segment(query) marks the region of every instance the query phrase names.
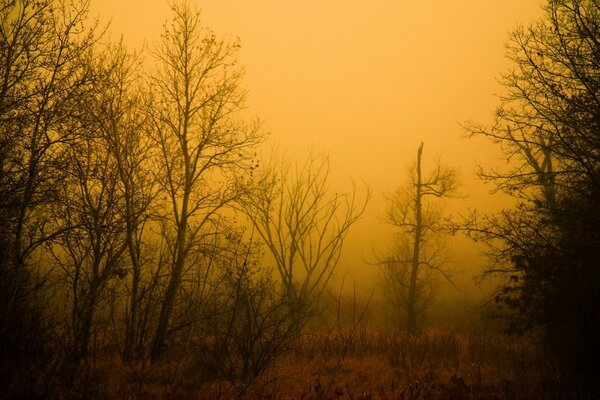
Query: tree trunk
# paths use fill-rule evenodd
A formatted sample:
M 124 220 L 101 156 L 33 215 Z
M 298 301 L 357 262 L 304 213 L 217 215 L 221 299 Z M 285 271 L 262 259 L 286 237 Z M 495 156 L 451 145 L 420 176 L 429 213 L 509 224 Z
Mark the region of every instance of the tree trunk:
M 140 307 L 139 300 L 139 289 L 141 278 L 140 252 L 139 243 L 136 242 L 136 233 L 138 229 L 137 221 L 134 221 L 134 216 L 132 196 L 130 187 L 127 183 L 125 187 L 127 199 L 126 205 L 127 231 L 127 235 L 126 239 L 133 271 L 132 272 L 132 286 L 130 304 L 130 310 L 128 318 L 126 322 L 126 336 L 123 357 L 125 361 L 129 362 L 133 360 L 134 354 L 134 348 L 138 332 L 138 308 Z M 124 182 L 127 182 L 125 177 Z
M 422 187 L 421 160 L 423 145 L 422 142 L 418 150 L 417 163 L 416 168 L 417 180 L 415 186 L 415 227 L 411 270 L 410 281 L 407 305 L 407 319 L 406 328 L 407 332 L 412 334 L 416 333 L 417 328 L 416 315 L 416 292 L 417 281 L 420 263 L 420 248 L 422 232 Z
M 137 330 L 138 318 L 138 308 L 139 306 L 138 301 L 141 270 L 139 264 L 139 259 L 136 258 L 137 254 L 133 248 L 133 244 L 130 244 L 130 255 L 132 259 L 133 272 L 131 297 L 130 302 L 130 310 L 126 325 L 126 338 L 124 350 L 124 357 L 125 361 L 129 362 L 133 360 L 134 345 L 138 334 Z
M 186 237 L 187 229 L 187 201 L 189 196 L 184 196 L 184 202 L 182 206 L 182 216 L 178 228 L 177 247 L 173 267 L 164 300 L 162 305 L 158 324 L 151 351 L 151 358 L 155 360 L 160 358 L 164 349 L 167 337 L 171 316 L 172 316 L 177 292 L 181 283 L 181 278 L 183 270 L 185 258 Z
M 94 309 L 92 305 L 88 305 L 83 312 L 83 316 L 79 322 L 78 320 L 78 328 L 76 334 L 75 342 L 76 342 L 75 348 L 74 361 L 87 360 L 88 354 L 89 341 L 91 334 L 91 330 L 94 313 Z

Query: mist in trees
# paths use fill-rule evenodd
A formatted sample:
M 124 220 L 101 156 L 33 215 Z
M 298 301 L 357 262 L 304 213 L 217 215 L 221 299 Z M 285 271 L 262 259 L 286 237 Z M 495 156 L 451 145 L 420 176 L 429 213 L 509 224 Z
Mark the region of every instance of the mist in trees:
M 310 156 L 306 163 L 293 165 L 287 163 L 267 169 L 258 179 L 252 191 L 245 196 L 240 203 L 245 213 L 250 220 L 254 231 L 259 236 L 274 259 L 278 274 L 287 296 L 294 306 L 303 314 L 312 308 L 326 289 L 339 261 L 344 241 L 350 229 L 362 215 L 367 205 L 369 197 L 368 191 L 364 200 L 357 199 L 356 189 L 351 194 L 329 193 L 328 184 L 329 162 L 327 158 Z
M 417 150 L 416 163 L 408 171 L 408 183 L 397 189 L 389 199 L 389 206 L 384 221 L 398 229 L 387 254 L 379 258 L 386 296 L 394 307 L 402 314 L 404 321 L 400 324 L 407 332 L 415 334 L 422 325 L 426 312 L 431 306 L 437 291 L 438 277 L 452 282 L 452 272 L 449 266 L 449 249 L 446 242 L 447 236 L 450 231 L 444 218 L 442 205 L 438 202 L 432 202 L 431 198 L 441 200 L 456 195 L 458 174 L 456 170 L 443 166 L 438 160 L 431 172 L 427 172 L 423 163 L 423 142 Z
M 513 71 L 503 77 L 502 82 L 508 93 L 497 110 L 495 123 L 489 128 L 474 124 L 467 124 L 469 135 L 487 137 L 500 145 L 514 168 L 502 171 L 480 170 L 481 177 L 493 183 L 497 189 L 518 199 L 517 207 L 492 216 L 471 215 L 466 221 L 465 229 L 476 239 L 489 243 L 490 263 L 485 273 L 502 277 L 504 281 L 491 300 L 496 306 L 490 312 L 508 320 L 511 329 L 517 331 L 540 330 L 548 352 L 556 355 L 564 375 L 563 380 L 572 385 L 593 385 L 598 375 L 598 313 L 600 309 L 598 262 L 598 108 L 599 32 L 600 11 L 596 1 L 548 1 L 543 20 L 528 27 L 515 30 L 508 45 L 508 55 L 514 66 Z
M 31 397 L 53 396 L 56 387 L 64 387 L 64 396 L 95 396 L 87 392 L 92 360 L 102 355 L 117 357 L 142 377 L 151 366 L 185 356 L 188 367 L 200 371 L 204 379 L 232 382 L 239 395 L 299 336 L 335 269 L 349 228 L 361 216 L 366 203 L 354 204 L 354 195 L 327 194 L 327 163 L 310 162 L 293 177 L 260 167 L 256 147 L 265 139 L 259 121 L 242 117 L 246 93 L 242 86 L 243 71 L 237 64 L 238 42 L 220 39 L 201 23 L 198 10 L 185 2 L 173 3 L 171 22 L 165 26 L 161 40 L 150 52 L 155 68 L 143 69 L 141 56 L 128 50 L 122 42 L 101 44 L 102 27 L 89 26 L 87 2 L 22 1 L 2 4 L 1 167 L 2 192 L 1 283 L 2 292 L 1 345 L 3 388 L 14 395 L 29 387 Z M 265 249 L 276 256 L 290 246 L 294 255 L 277 264 L 280 280 L 263 262 Z M 276 203 L 278 208 L 277 243 L 270 233 L 273 228 L 269 209 Z M 181 379 L 182 370 L 177 370 L 174 379 Z M 29 377 L 42 380 L 33 385 Z
M 341 192 L 333 179 L 333 157 L 310 154 L 298 160 L 285 154 L 265 160 L 267 134 L 262 121 L 249 113 L 238 39 L 222 38 L 205 25 L 192 2 L 174 1 L 160 38 L 143 51 L 109 39 L 102 24 L 90 18 L 88 0 L 13 0 L 0 3 L 0 398 L 110 398 L 111 370 L 126 371 L 124 380 L 141 393 L 150 385 L 176 390 L 192 382 L 216 397 L 253 398 L 259 389 L 281 385 L 269 372 L 294 363 L 310 352 L 310 340 L 318 343 L 316 381 L 301 398 L 328 398 L 320 380 L 343 373 L 350 353 L 367 358 L 380 339 L 391 365 L 410 371 L 410 398 L 425 397 L 423 382 L 433 383 L 437 353 L 418 362 L 430 371 L 415 373 L 411 352 L 429 342 L 458 343 L 451 334 L 431 337 L 427 319 L 442 284 L 453 284 L 452 235 L 464 234 L 488 246 L 484 277 L 500 278 L 484 310 L 527 343 L 541 342 L 555 375 L 548 378 L 556 388 L 595 390 L 598 376 L 600 299 L 598 266 L 600 242 L 599 127 L 600 7 L 596 1 L 550 0 L 542 21 L 514 31 L 507 47 L 512 69 L 500 80 L 506 91 L 491 126 L 465 123 L 468 136 L 488 138 L 503 150 L 507 169 L 481 168 L 477 173 L 497 191 L 513 197 L 516 206 L 487 216 L 475 211 L 457 217 L 443 206 L 458 194 L 459 170 L 426 156 L 422 142 L 401 186 L 388 196 L 382 223 L 394 231 L 389 237 L 373 237 L 382 284 L 362 297 L 341 270 L 352 233 L 368 214 L 369 200 L 380 195 L 361 183 Z M 458 396 L 482 391 L 482 369 L 476 362 L 469 362 L 470 388 L 459 375 L 459 354 L 453 354 L 451 392 Z M 378 306 L 394 309 L 393 323 L 377 325 Z M 331 391 L 337 396 L 355 398 L 348 384 Z M 388 349 L 400 340 L 410 348 Z

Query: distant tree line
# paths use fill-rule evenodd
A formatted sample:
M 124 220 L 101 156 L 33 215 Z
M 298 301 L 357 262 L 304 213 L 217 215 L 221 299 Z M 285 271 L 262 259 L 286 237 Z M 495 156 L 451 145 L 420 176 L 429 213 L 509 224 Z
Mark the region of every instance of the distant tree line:
M 293 341 L 313 314 L 336 266 L 348 230 L 361 215 L 365 205 L 352 194 L 330 194 L 327 187 L 327 160 L 315 158 L 304 164 L 259 166 L 257 151 L 264 138 L 259 122 L 242 117 L 246 95 L 241 85 L 243 71 L 237 64 L 238 42 L 220 39 L 200 22 L 198 12 L 184 2 L 173 3 L 171 18 L 164 28 L 160 42 L 150 52 L 154 69 L 144 68 L 141 56 L 126 49 L 123 43 L 105 43 L 100 25 L 89 26 L 87 1 L 17 0 L 1 2 L 0 15 L 0 389 L 5 397 L 94 396 L 89 380 L 96 359 L 117 357 L 141 378 L 155 365 L 183 361 L 203 379 L 234 383 L 241 394 Z M 265 250 L 275 259 L 275 272 L 263 265 Z M 172 380 L 177 383 L 183 372 L 176 368 Z

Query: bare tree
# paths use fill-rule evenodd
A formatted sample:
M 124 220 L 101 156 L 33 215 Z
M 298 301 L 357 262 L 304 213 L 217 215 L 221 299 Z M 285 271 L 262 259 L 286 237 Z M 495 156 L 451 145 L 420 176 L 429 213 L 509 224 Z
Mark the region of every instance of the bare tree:
M 83 26 L 87 14 L 88 2 L 61 2 L 20 0 L 3 4 L 0 10 L 3 72 L 0 84 L 0 110 L 3 148 L 2 167 L 3 177 L 15 183 L 16 198 L 10 206 L 16 209 L 13 233 L 13 261 L 16 269 L 21 269 L 29 255 L 53 233 L 46 220 L 49 214 L 39 211 L 40 207 L 56 198 L 56 188 L 60 187 L 63 144 L 75 135 L 68 127 L 81 95 L 90 89 L 90 84 L 93 80 L 81 59 L 86 57 L 94 42 L 94 31 L 85 32 Z
M 493 183 L 497 190 L 515 198 L 517 206 L 494 214 L 481 216 L 474 212 L 466 219 L 461 227 L 476 240 L 484 241 L 488 246 L 489 262 L 484 271 L 484 276 L 500 277 L 502 281 L 491 298 L 491 314 L 507 321 L 511 330 L 519 331 L 540 328 L 548 349 L 558 360 L 564 380 L 578 387 L 596 387 L 599 371 L 597 338 L 600 333 L 596 323 L 599 309 L 598 249 L 600 241 L 598 237 L 600 190 L 600 146 L 599 133 L 600 98 L 597 91 L 600 86 L 600 7 L 596 0 L 552 0 L 545 3 L 543 18 L 525 27 L 518 27 L 511 35 L 507 48 L 512 67 L 500 82 L 505 90 L 493 124 L 488 127 L 469 123 L 466 130 L 470 135 L 488 138 L 500 145 L 510 163 L 509 168 L 502 170 L 481 169 L 480 175 Z
M 479 168 L 479 176 L 495 185 L 497 189 L 522 200 L 542 202 L 549 208 L 554 207 L 560 192 L 571 189 L 584 180 L 600 185 L 598 174 L 598 155 L 596 149 L 600 144 L 595 132 L 598 128 L 597 115 L 600 104 L 597 91 L 600 62 L 598 55 L 598 25 L 599 14 L 597 1 L 552 0 L 544 7 L 545 17 L 527 27 L 518 27 L 511 34 L 507 47 L 507 57 L 514 67 L 509 72 L 502 75 L 500 82 L 506 90 L 496 111 L 494 123 L 490 126 L 467 122 L 466 127 L 468 135 L 485 137 L 500 145 L 506 157 L 511 161 L 509 169 L 498 170 Z
M 299 311 L 305 310 L 315 304 L 326 287 L 339 261 L 344 242 L 352 225 L 362 216 L 368 201 L 368 192 L 365 201 L 357 204 L 356 191 L 349 194 L 328 193 L 328 185 L 329 163 L 327 158 L 311 158 L 304 164 L 297 164 L 293 167 L 289 164 L 284 164 L 278 168 L 266 169 L 264 174 L 259 178 L 257 187 L 245 197 L 241 203 L 243 209 L 274 259 L 278 274 L 287 297 L 293 306 Z
M 386 215 L 386 222 L 400 229 L 396 236 L 389 252 L 380 262 L 383 266 L 383 272 L 388 290 L 394 303 L 406 312 L 405 330 L 414 334 L 418 327 L 418 319 L 428 307 L 435 294 L 435 274 L 440 275 L 447 280 L 451 279 L 450 272 L 446 265 L 447 261 L 447 250 L 443 236 L 444 231 L 442 209 L 440 205 L 428 200 L 428 198 L 440 199 L 449 197 L 456 193 L 458 171 L 443 166 L 438 162 L 429 174 L 424 174 L 422 166 L 423 143 L 418 147 L 416 164 L 409 170 L 409 181 L 406 187 L 399 188 L 390 200 L 390 206 Z
M 250 235 L 249 240 L 244 240 L 244 231 L 232 234 L 228 242 L 227 251 L 217 259 L 219 278 L 213 282 L 216 287 L 209 300 L 211 310 L 203 329 L 210 340 L 198 341 L 193 364 L 202 371 L 204 378 L 212 378 L 220 381 L 227 381 L 234 385 L 237 394 L 240 398 L 292 344 L 298 336 L 298 321 L 286 298 L 281 293 L 270 269 L 264 267 L 263 262 L 264 255 L 263 246 Z
M 136 107 L 131 88 L 136 61 L 127 54 L 121 44 L 92 54 L 86 66 L 94 77 L 93 88 L 81 97 L 74 123 L 79 134 L 68 143 L 68 173 L 62 185 L 64 192 L 53 211 L 59 225 L 68 229 L 56 238 L 49 248 L 57 264 L 61 267 L 69 291 L 66 295 L 72 309 L 69 324 L 73 340 L 71 352 L 74 360 L 87 359 L 91 333 L 107 326 L 106 314 L 113 305 L 107 303 L 108 290 L 115 278 L 124 279 L 128 274 L 127 252 L 133 268 L 134 284 L 139 285 L 139 248 L 141 239 L 139 229 L 150 201 L 147 186 L 152 184 L 144 182 L 148 149 L 143 139 L 144 119 Z M 131 334 L 126 328 L 126 336 Z
M 2 247 L 0 255 L 0 364 L 16 374 L 19 367 L 4 361 L 7 354 L 23 354 L 24 349 L 31 354 L 43 354 L 38 345 L 51 337 L 41 330 L 46 324 L 41 315 L 48 302 L 41 294 L 47 283 L 46 257 L 42 255 L 43 245 L 67 230 L 69 226 L 59 226 L 50 210 L 60 199 L 66 174 L 68 143 L 80 134 L 74 122 L 81 97 L 89 90 L 94 79 L 84 61 L 95 42 L 96 33 L 85 26 L 88 7 L 88 1 L 17 0 L 0 2 L 0 187 L 0 239 Z M 15 387 L 25 387 L 29 383 L 14 383 Z
M 111 45 L 94 59 L 100 76 L 95 85 L 95 95 L 87 97 L 87 101 L 82 104 L 89 126 L 95 126 L 97 130 L 97 140 L 102 144 L 101 155 L 114 164 L 116 184 L 121 200 L 118 205 L 121 209 L 125 232 L 124 239 L 126 243 L 131 275 L 131 279 L 125 294 L 129 298 L 124 312 L 125 328 L 123 355 L 126 361 L 141 357 L 142 350 L 139 345 L 141 338 L 141 311 L 143 298 L 145 293 L 143 275 L 152 275 L 152 271 L 146 271 L 150 266 L 150 239 L 146 228 L 150 218 L 151 206 L 156 193 L 152 169 L 152 160 L 156 155 L 152 148 L 152 142 L 149 135 L 149 119 L 144 106 L 146 96 L 142 93 L 141 82 L 140 59 L 138 55 L 128 53 L 121 42 L 115 45 Z
M 177 3 L 172 7 L 173 19 L 171 25 L 165 29 L 160 46 L 153 53 L 161 68 L 149 78 L 155 98 L 149 110 L 155 128 L 153 135 L 161 154 L 157 169 L 158 184 L 164 195 L 164 207 L 169 210 L 163 221 L 164 235 L 168 238 L 170 265 L 168 280 L 152 347 L 153 358 L 160 355 L 166 342 L 177 296 L 190 255 L 202 251 L 202 238 L 215 233 L 217 216 L 222 209 L 239 195 L 232 178 L 237 172 L 249 168 L 253 157 L 252 149 L 261 139 L 257 124 L 247 126 L 238 115 L 244 106 L 245 93 L 240 89 L 241 71 L 236 65 L 235 55 L 240 44 L 218 39 L 209 29 L 201 27 L 199 14 L 185 3 Z
M 125 276 L 126 270 L 121 267 L 126 249 L 126 242 L 124 237 L 125 225 L 122 213 L 123 200 L 118 187 L 118 179 L 114 162 L 105 156 L 104 147 L 96 142 L 97 138 L 90 137 L 72 145 L 70 174 L 68 184 L 64 185 L 65 198 L 60 207 L 56 207 L 54 214 L 63 226 L 67 226 L 71 228 L 55 240 L 59 248 L 51 247 L 55 260 L 62 269 L 70 291 L 71 314 L 70 323 L 73 340 L 72 356 L 75 360 L 86 359 L 88 355 L 88 345 L 95 321 L 95 316 L 111 278 Z

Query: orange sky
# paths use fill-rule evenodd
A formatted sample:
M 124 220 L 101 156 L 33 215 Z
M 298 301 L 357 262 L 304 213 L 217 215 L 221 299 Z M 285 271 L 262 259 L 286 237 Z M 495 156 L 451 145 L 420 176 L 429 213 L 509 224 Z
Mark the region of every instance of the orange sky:
M 413 160 L 419 141 L 425 141 L 425 155 L 438 155 L 449 164 L 458 166 L 462 169 L 463 192 L 467 197 L 460 201 L 462 207 L 486 208 L 493 198 L 485 194 L 488 189 L 475 182 L 472 172 L 477 162 L 489 165 L 498 163 L 496 150 L 486 142 L 464 139 L 459 123 L 468 120 L 490 122 L 501 91 L 496 79 L 511 66 L 504 58 L 504 48 L 509 32 L 519 24 L 527 24 L 541 16 L 540 2 L 535 0 L 394 0 L 355 1 L 351 0 L 206 0 L 195 2 L 201 10 L 204 23 L 220 35 L 239 36 L 243 45 L 238 58 L 247 70 L 245 85 L 249 92 L 248 105 L 252 113 L 264 120 L 264 127 L 271 135 L 268 144 L 302 157 L 309 148 L 332 155 L 333 177 L 367 182 L 374 196 L 366 218 L 353 234 L 345 264 L 371 256 L 371 247 L 379 247 L 378 233 L 386 231 L 378 218 L 385 205 L 384 194 L 403 182 L 405 167 Z M 99 16 L 102 22 L 112 18 L 111 31 L 114 39 L 123 33 L 125 42 L 133 49 L 156 42 L 169 15 L 168 2 L 161 0 L 92 0 L 92 14 Z

